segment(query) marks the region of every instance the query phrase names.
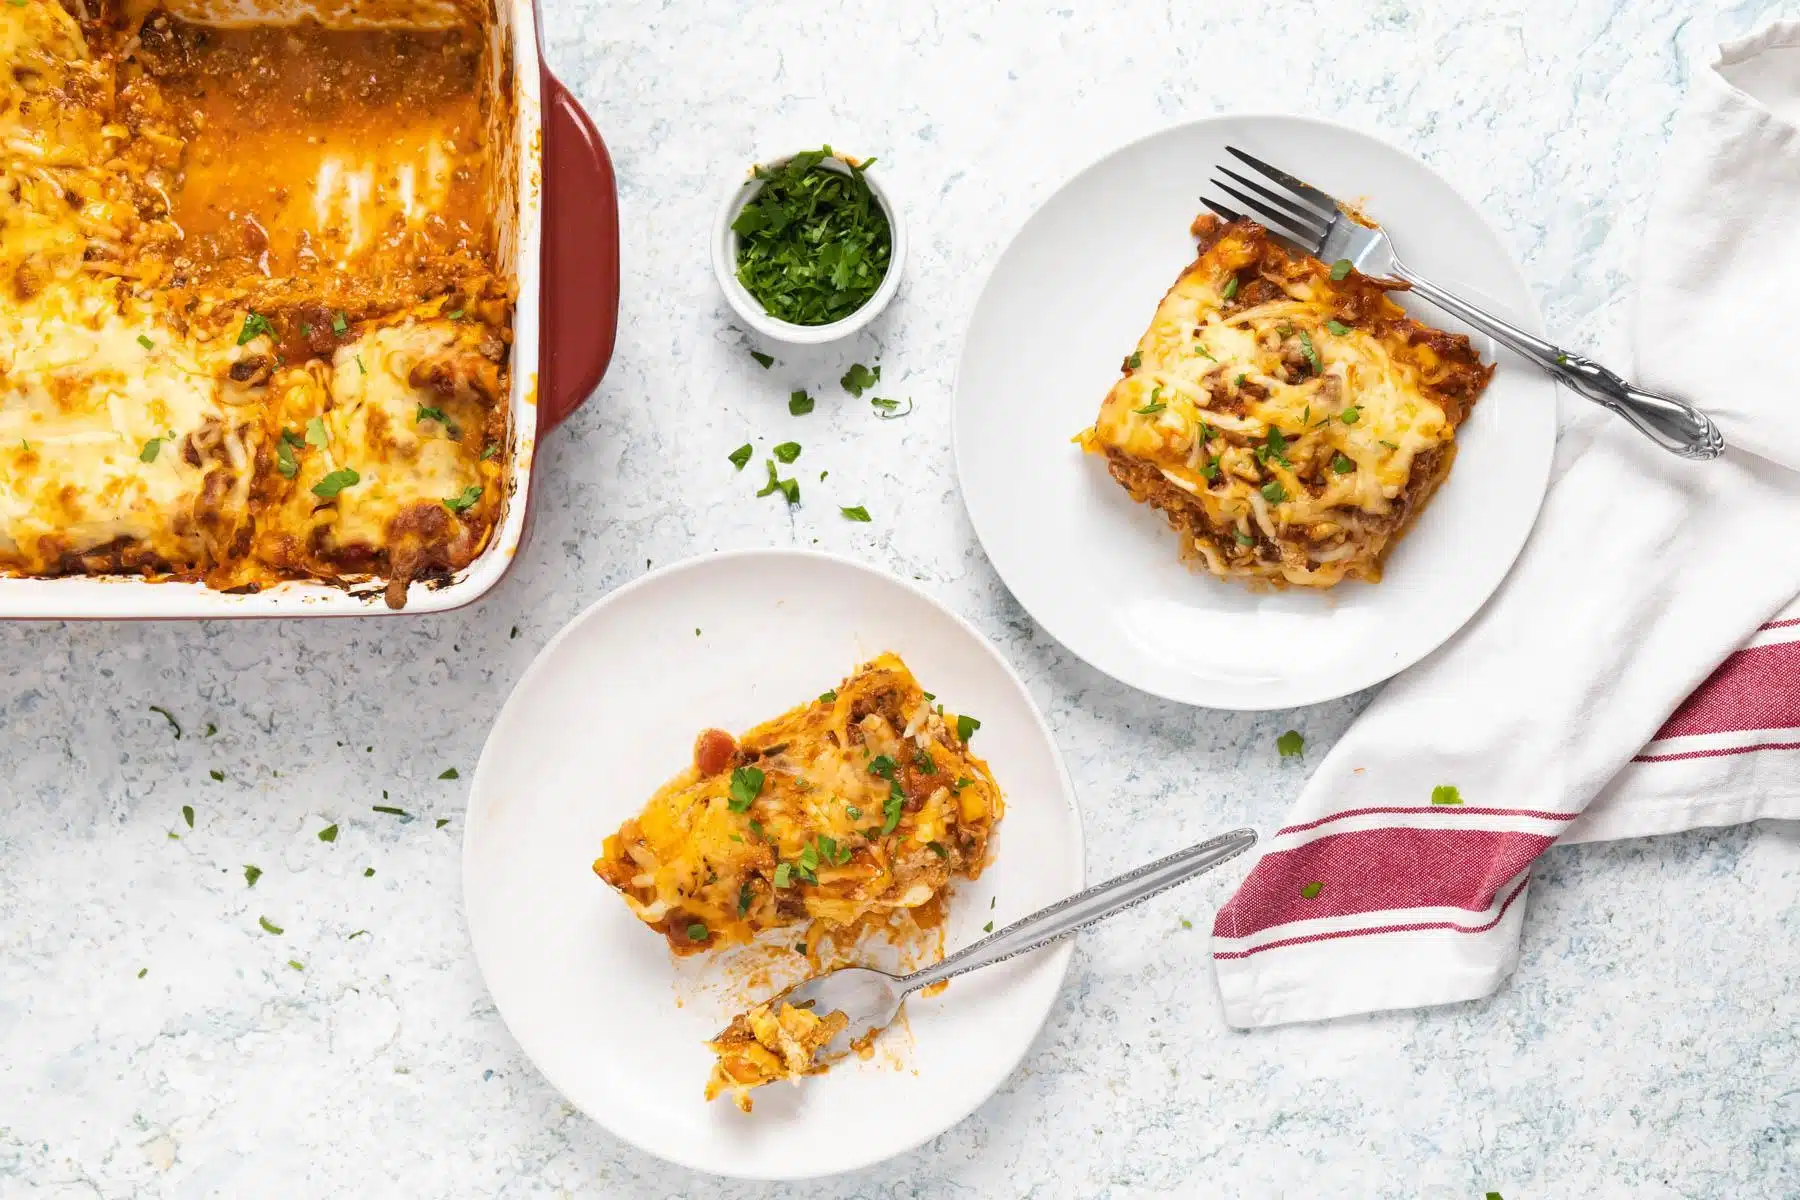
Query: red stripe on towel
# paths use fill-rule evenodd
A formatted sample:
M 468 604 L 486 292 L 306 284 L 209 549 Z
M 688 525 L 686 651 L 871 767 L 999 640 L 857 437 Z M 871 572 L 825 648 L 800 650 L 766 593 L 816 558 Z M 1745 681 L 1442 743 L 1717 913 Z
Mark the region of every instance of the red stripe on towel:
M 1739 755 L 1761 751 L 1778 750 L 1800 750 L 1800 742 L 1771 742 L 1653 755 L 1638 755 L 1631 761 L 1653 763 Z
M 1467 933 L 1479 933 L 1491 929 L 1497 925 L 1517 898 L 1522 894 L 1529 882 L 1527 878 L 1520 880 L 1518 884 L 1508 895 L 1493 919 L 1478 925 L 1466 925 L 1449 921 L 1420 922 L 1324 932 L 1277 940 L 1242 951 L 1218 951 L 1214 953 L 1215 959 L 1240 959 L 1264 951 L 1282 947 L 1342 938 L 1428 930 L 1446 930 Z
M 1476 829 L 1379 828 L 1326 836 L 1302 846 L 1265 855 L 1215 918 L 1214 936 L 1243 937 L 1296 921 L 1430 907 L 1455 907 L 1482 914 L 1492 907 L 1501 888 L 1516 877 L 1555 840 L 1547 835 Z M 1315 882 L 1321 886 L 1310 899 L 1302 891 Z
M 1395 813 L 1421 814 L 1428 813 L 1445 815 L 1464 814 L 1518 816 L 1557 821 L 1573 821 L 1580 813 L 1563 813 L 1544 810 L 1505 808 L 1467 805 L 1436 805 L 1428 807 L 1415 804 L 1402 806 L 1378 806 L 1341 811 L 1310 822 L 1284 827 L 1277 832 L 1276 836 L 1306 831 L 1345 818 L 1364 815 Z
M 1654 740 L 1709 734 L 1800 727 L 1800 641 L 1745 648 L 1730 655 L 1706 681 L 1685 699 L 1659 730 Z

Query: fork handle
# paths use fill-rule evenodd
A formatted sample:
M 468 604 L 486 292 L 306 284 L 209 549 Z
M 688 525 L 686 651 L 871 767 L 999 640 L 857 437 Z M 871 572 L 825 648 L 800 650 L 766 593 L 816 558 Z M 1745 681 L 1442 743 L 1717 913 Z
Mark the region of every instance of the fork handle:
M 1683 458 L 1703 461 L 1718 458 L 1726 448 L 1723 435 L 1709 416 L 1691 404 L 1677 398 L 1639 388 L 1597 362 L 1563 350 L 1419 276 L 1396 260 L 1392 270 L 1417 294 L 1533 362 L 1585 398 L 1622 417 L 1659 446 Z
M 1047 945 L 1220 865 L 1250 848 L 1258 839 L 1254 831 L 1245 827 L 1186 849 L 1067 898 L 1018 921 L 934 965 L 902 978 L 899 982 L 904 994 Z

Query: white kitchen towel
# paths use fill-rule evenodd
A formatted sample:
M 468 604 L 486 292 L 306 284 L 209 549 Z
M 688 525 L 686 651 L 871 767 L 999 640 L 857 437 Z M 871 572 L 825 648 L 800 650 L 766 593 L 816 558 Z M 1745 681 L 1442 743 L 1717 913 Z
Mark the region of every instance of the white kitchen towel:
M 1530 865 L 1552 842 L 1634 836 L 1800 813 L 1800 607 L 1786 608 L 1800 590 L 1800 389 L 1791 301 L 1800 264 L 1800 23 L 1790 21 L 1728 46 L 1698 70 L 1649 217 L 1634 330 L 1637 382 L 1688 397 L 1715 415 L 1731 449 L 1715 463 L 1684 463 L 1598 409 L 1567 430 L 1541 516 L 1511 575 L 1479 615 L 1443 649 L 1390 684 L 1323 760 L 1245 882 L 1215 918 L 1212 948 L 1227 1021 L 1247 1027 L 1465 1000 L 1490 994 L 1516 961 Z

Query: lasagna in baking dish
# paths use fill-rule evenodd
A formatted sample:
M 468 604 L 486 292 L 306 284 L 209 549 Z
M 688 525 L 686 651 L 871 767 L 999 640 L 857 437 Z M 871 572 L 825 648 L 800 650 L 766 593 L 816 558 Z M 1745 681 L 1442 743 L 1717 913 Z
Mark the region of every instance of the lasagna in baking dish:
M 1273 586 L 1330 587 L 1348 578 L 1377 582 L 1385 556 L 1451 470 L 1456 432 L 1493 374 L 1466 339 L 1413 321 L 1386 294 L 1393 284 L 1283 249 L 1260 225 L 1202 215 L 1193 223 L 1200 253 L 1169 291 L 1080 444 L 1106 459 L 1110 472 L 1133 498 L 1161 510 L 1181 537 L 1183 552 L 1215 574 Z
M 0 575 L 130 574 L 250 591 L 293 578 L 384 585 L 389 605 L 400 608 L 410 582 L 444 577 L 472 561 L 490 538 L 503 503 L 512 287 L 498 272 L 493 143 L 508 126 L 509 97 L 484 24 L 441 6 L 431 27 L 328 28 L 316 23 L 216 26 L 110 0 L 72 13 L 54 0 L 7 0 L 0 16 L 0 318 Z
M 693 765 L 657 791 L 642 811 L 607 839 L 593 870 L 620 893 L 637 917 L 663 934 L 674 951 L 683 955 L 750 940 L 763 930 L 809 926 L 805 944 L 815 944 L 815 929 L 842 946 L 876 927 L 929 928 L 941 923 L 946 887 L 954 876 L 975 879 L 983 868 L 1003 798 L 985 763 L 968 749 L 978 721 L 943 710 L 896 655 L 884 653 L 818 698 L 735 738 L 720 730 L 703 731 L 696 743 Z

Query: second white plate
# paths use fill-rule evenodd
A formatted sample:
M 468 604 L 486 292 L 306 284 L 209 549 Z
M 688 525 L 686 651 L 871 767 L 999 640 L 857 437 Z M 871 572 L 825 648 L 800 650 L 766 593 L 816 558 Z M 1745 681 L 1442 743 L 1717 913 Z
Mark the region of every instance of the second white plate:
M 1171 128 L 1112 153 L 1066 184 L 1028 221 L 998 261 L 973 314 L 958 375 L 954 419 L 960 485 L 977 534 L 1004 583 L 1045 630 L 1092 666 L 1134 687 L 1177 701 L 1225 709 L 1274 709 L 1320 702 L 1378 683 L 1426 656 L 1469 620 L 1499 585 L 1526 540 L 1546 488 L 1555 439 L 1555 385 L 1539 371 L 1506 357 L 1458 437 L 1459 452 L 1450 478 L 1388 561 L 1381 584 L 1347 583 L 1329 591 L 1253 592 L 1190 569 L 1179 558 L 1177 539 L 1160 514 L 1132 502 L 1096 459 L 1069 440 L 1088 425 L 1171 281 L 1194 258 L 1189 226 L 1228 143 L 1293 171 L 1335 195 L 1360 201 L 1389 231 L 1407 264 L 1536 331 L 1542 327 L 1529 287 L 1500 240 L 1475 209 L 1430 168 L 1378 139 L 1323 121 L 1283 116 L 1227 116 Z M 1397 297 L 1422 320 L 1453 331 L 1461 326 L 1428 306 Z M 1490 340 L 1476 338 L 1485 358 L 1495 359 Z

